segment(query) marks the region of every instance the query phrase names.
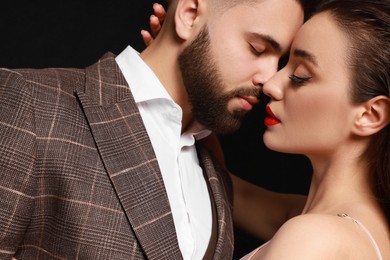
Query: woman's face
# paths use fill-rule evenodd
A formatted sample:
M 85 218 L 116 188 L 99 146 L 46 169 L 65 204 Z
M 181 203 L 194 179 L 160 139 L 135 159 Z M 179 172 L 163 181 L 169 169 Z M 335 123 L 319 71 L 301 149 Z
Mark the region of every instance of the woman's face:
M 264 85 L 263 92 L 271 98 L 267 108 L 269 115 L 273 113 L 276 118 L 270 116 L 265 119 L 265 123 L 268 127 L 264 137 L 264 142 L 270 149 L 282 152 L 314 155 L 333 154 L 339 145 L 351 138 L 351 127 L 353 119 L 353 105 L 350 100 L 349 92 L 351 81 L 351 73 L 347 63 L 349 41 L 344 32 L 339 29 L 329 13 L 320 13 L 305 23 L 296 35 L 292 45 L 288 64 Z

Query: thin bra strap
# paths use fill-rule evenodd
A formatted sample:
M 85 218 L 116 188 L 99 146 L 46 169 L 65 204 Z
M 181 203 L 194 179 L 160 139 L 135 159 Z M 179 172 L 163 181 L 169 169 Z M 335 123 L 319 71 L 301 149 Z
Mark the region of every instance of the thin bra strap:
M 372 236 L 371 234 L 365 226 L 359 221 L 353 218 L 348 216 L 347 214 L 343 213 L 342 214 L 338 214 L 338 216 L 344 218 L 348 219 L 352 221 L 362 228 L 362 229 L 366 234 L 369 238 L 372 245 L 373 245 L 376 252 L 379 258 L 379 260 L 382 260 L 382 256 L 379 248 L 375 240 Z

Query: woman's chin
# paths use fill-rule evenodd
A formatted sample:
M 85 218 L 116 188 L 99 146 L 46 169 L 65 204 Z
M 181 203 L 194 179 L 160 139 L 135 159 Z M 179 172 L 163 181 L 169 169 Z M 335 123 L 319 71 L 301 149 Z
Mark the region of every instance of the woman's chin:
M 263 141 L 266 147 L 271 150 L 279 152 L 283 152 L 279 149 L 281 149 L 280 144 L 273 136 L 271 136 L 266 132 L 263 137 Z
M 286 142 L 282 141 L 283 139 L 277 137 L 271 133 L 268 133 L 266 132 L 263 137 L 263 141 L 265 146 L 269 149 L 273 151 L 284 153 L 297 153 L 294 151 L 292 151 Z

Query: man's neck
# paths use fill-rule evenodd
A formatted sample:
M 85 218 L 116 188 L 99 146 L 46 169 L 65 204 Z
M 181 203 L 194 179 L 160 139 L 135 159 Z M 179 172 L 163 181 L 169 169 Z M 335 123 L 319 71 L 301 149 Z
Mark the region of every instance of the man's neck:
M 181 107 L 183 112 L 182 125 L 182 133 L 192 124 L 193 118 L 190 105 L 188 101 L 187 93 L 182 80 L 180 70 L 178 63 L 178 58 L 180 51 L 179 46 L 172 42 L 162 42 L 157 39 L 139 55 L 155 74 L 175 103 L 176 103 Z

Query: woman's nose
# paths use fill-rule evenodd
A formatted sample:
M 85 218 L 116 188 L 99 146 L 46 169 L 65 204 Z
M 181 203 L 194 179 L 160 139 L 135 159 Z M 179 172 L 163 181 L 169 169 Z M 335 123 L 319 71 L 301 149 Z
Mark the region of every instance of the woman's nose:
M 282 81 L 280 80 L 282 73 L 283 72 L 279 71 L 270 79 L 263 85 L 263 93 L 268 96 L 274 100 L 281 100 L 283 97 L 283 88 Z

